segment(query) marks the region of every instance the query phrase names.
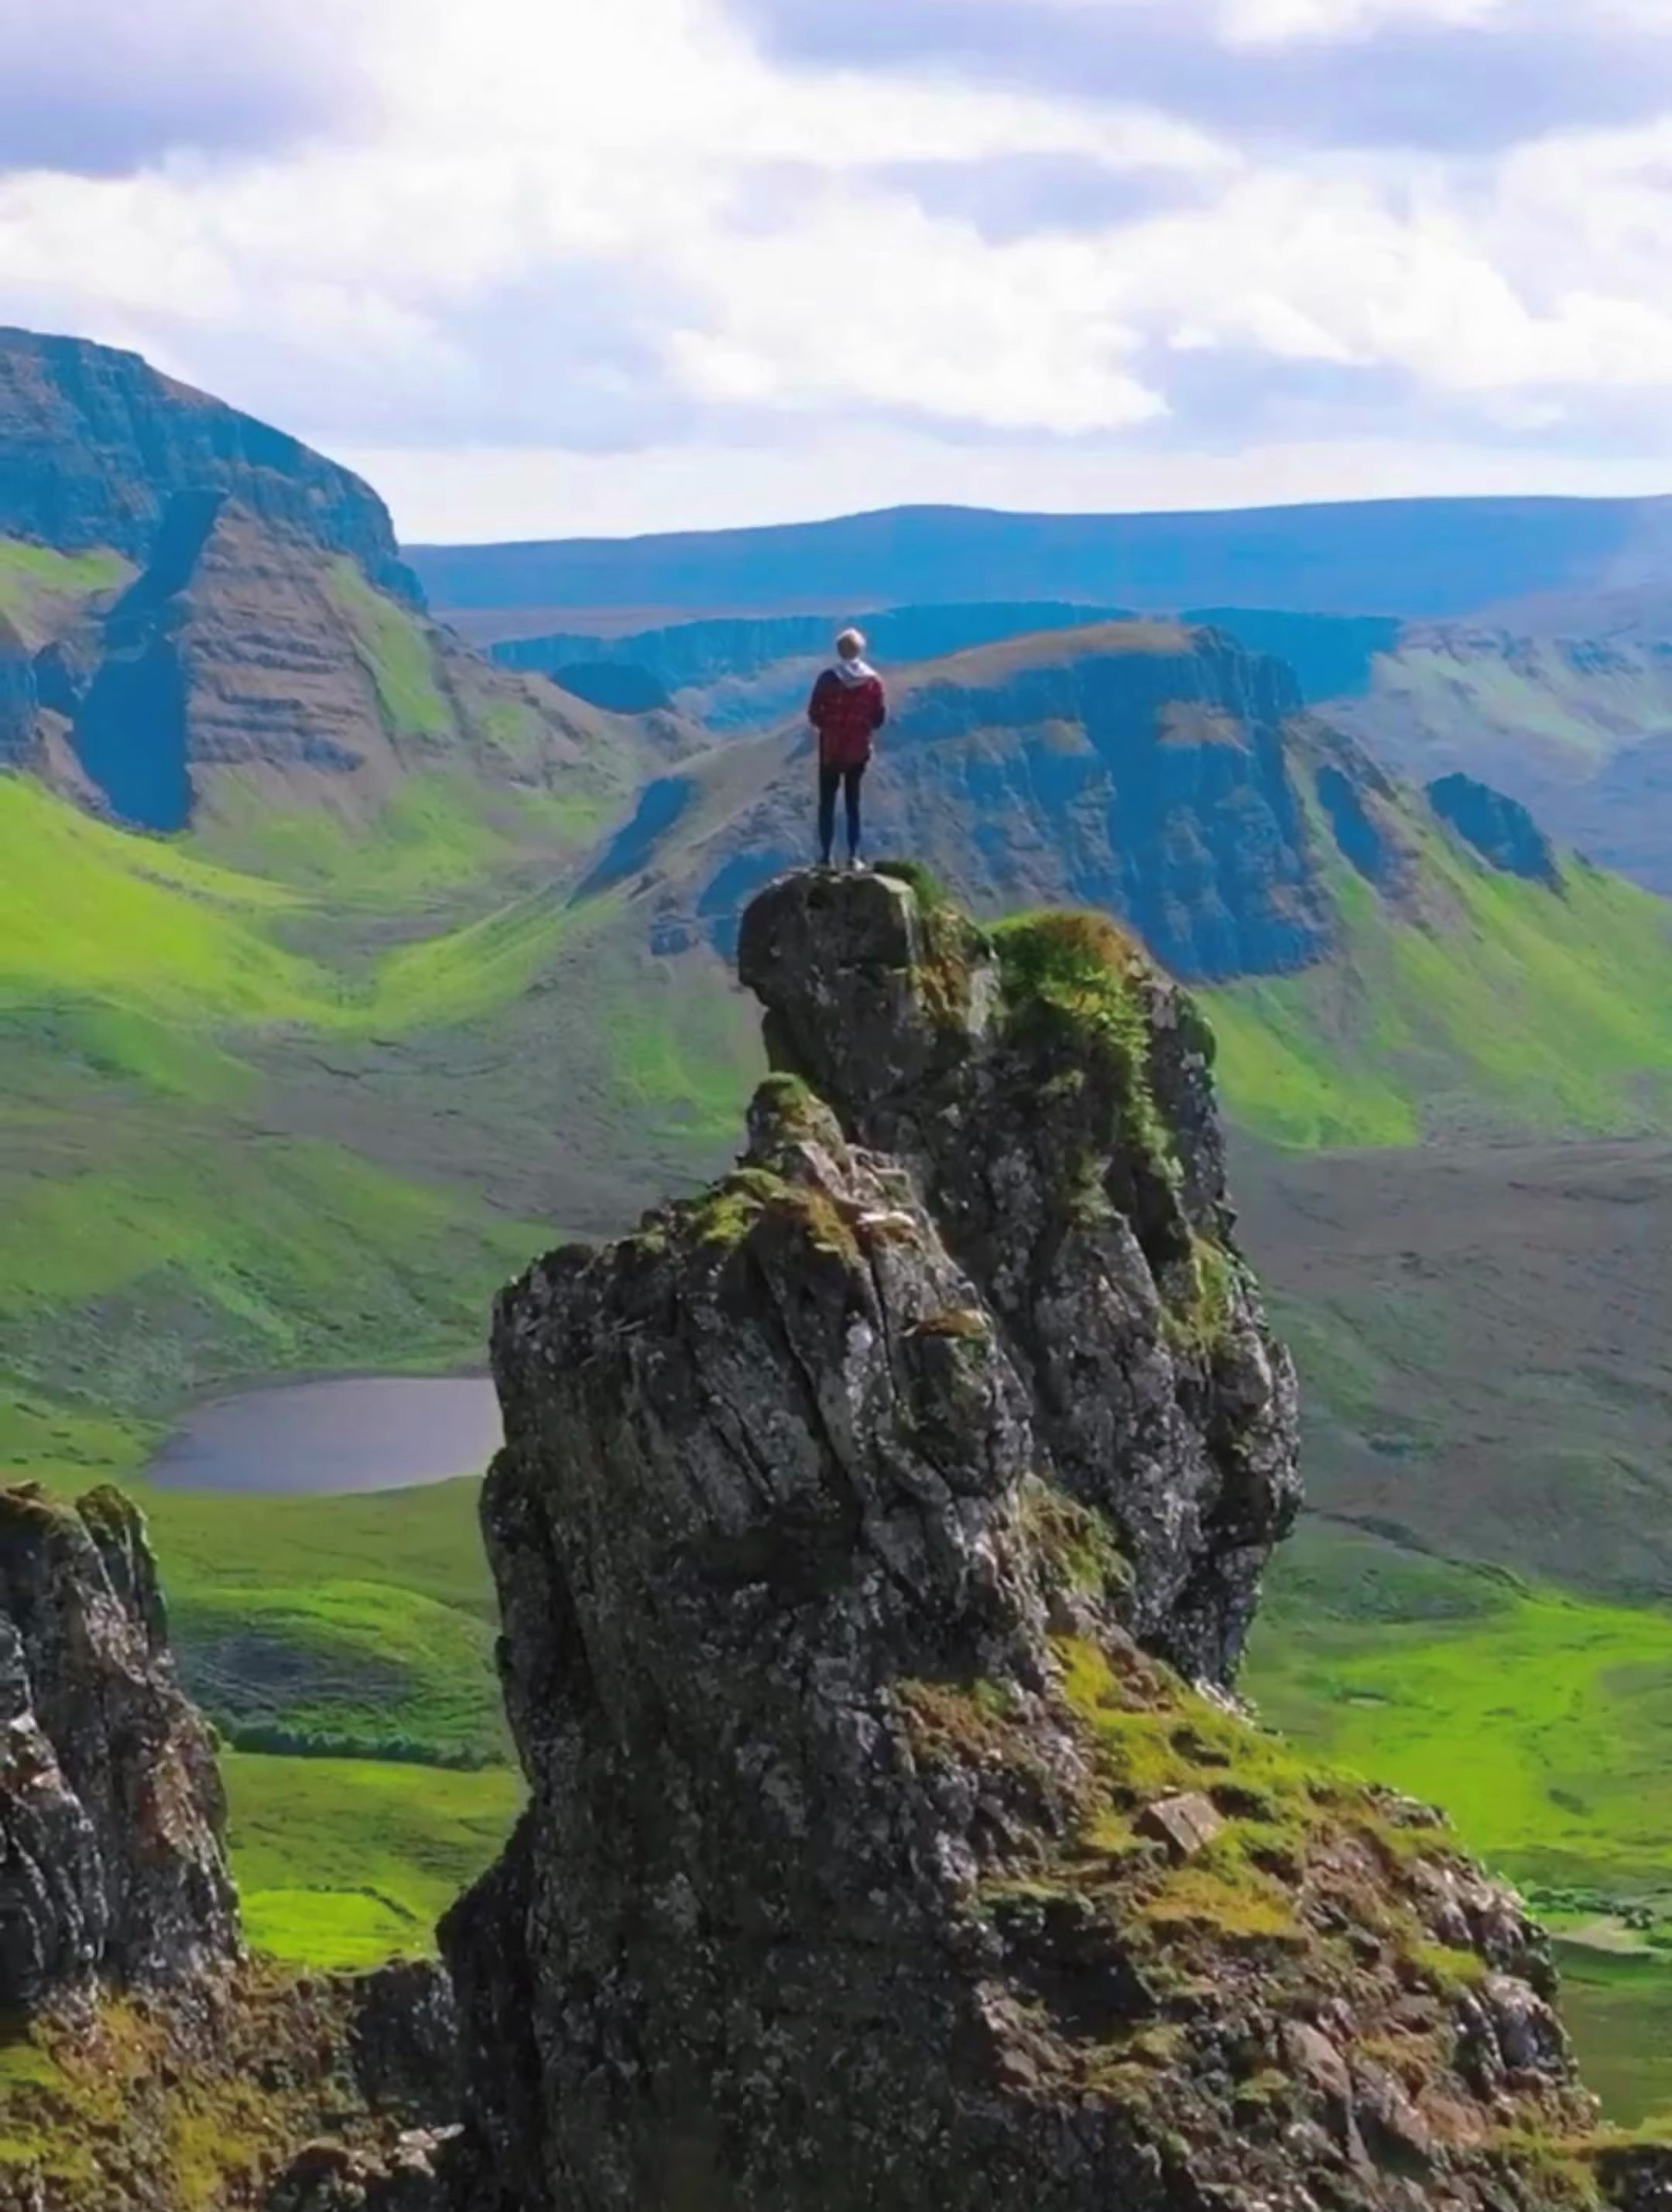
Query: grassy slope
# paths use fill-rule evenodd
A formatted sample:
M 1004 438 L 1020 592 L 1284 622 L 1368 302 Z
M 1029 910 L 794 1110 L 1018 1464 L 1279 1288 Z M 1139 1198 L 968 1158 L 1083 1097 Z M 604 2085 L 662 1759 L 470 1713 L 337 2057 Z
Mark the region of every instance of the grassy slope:
M 520 1777 L 506 1768 L 464 1774 L 364 1761 L 234 1756 L 225 1761 L 231 1808 L 230 1842 L 250 1940 L 259 1948 L 294 1962 L 331 1969 L 374 1964 L 393 1954 L 427 1951 L 440 1913 L 498 1854 L 523 1800 Z
M 1477 750 L 1494 744 L 1585 767 L 1598 765 L 1625 743 L 1665 729 L 1669 705 L 1665 667 L 1652 653 L 1614 640 L 1604 653 L 1577 653 L 1556 641 L 1514 639 L 1510 652 L 1490 632 L 1475 639 L 1466 632 L 1451 643 L 1418 634 L 1376 662 L 1371 702 L 1377 714 L 1408 732 L 1412 754 L 1449 757 L 1460 745 Z
M 1672 1891 L 1664 1843 L 1672 1814 L 1672 1614 L 1599 1603 L 1432 1560 L 1315 1522 L 1276 1576 L 1249 1681 L 1273 1718 L 1342 1761 L 1444 1803 L 1474 1844 L 1519 1878 L 1544 1888 L 1591 1887 L 1622 1897 Z
M 234 1857 L 257 1942 L 311 1964 L 348 1966 L 426 1942 L 437 1910 L 497 1851 L 519 1798 L 491 1661 L 496 1616 L 469 1482 L 382 1497 L 298 1499 L 196 1497 L 149 1490 L 137 1474 L 167 1417 L 190 1394 L 245 1375 L 337 1366 L 438 1369 L 480 1357 L 490 1290 L 558 1231 L 506 1202 L 494 1207 L 459 1175 L 459 1083 L 477 1103 L 508 1087 L 521 1151 L 539 1153 L 556 1054 L 589 1073 L 601 1125 L 644 1126 L 648 1143 L 678 1153 L 719 1127 L 715 1006 L 672 988 L 611 1014 L 637 978 L 617 957 L 541 1007 L 534 1035 L 502 1032 L 542 973 L 559 975 L 609 915 L 568 915 L 560 890 L 526 888 L 532 874 L 570 872 L 613 807 L 607 771 L 511 804 L 455 775 L 414 776 L 370 826 L 285 817 L 258 791 L 226 790 L 212 838 L 165 844 L 95 823 L 20 777 L 0 780 L 0 1477 L 71 1489 L 120 1479 L 150 1516 L 187 1681 L 238 1742 L 331 1746 L 362 1754 L 349 1762 L 239 1754 L 232 1759 Z M 400 1058 L 429 1067 L 446 1152 L 416 1172 L 386 1154 L 380 1111 L 350 1111 L 374 1071 Z M 374 604 L 358 608 L 386 708 L 405 726 L 434 722 L 421 672 Z M 288 1111 L 284 1075 L 297 1071 L 346 1097 L 341 1132 Z M 495 741 L 514 747 L 530 734 L 504 718 Z
M 131 580 L 135 572 L 131 564 L 118 553 L 99 550 L 70 556 L 23 540 L 0 538 L 0 614 L 10 621 L 33 651 L 54 637 L 89 595 L 118 587 Z
M 1341 866 L 1335 872 L 1345 933 L 1341 962 L 1296 976 L 1242 983 L 1206 993 L 1221 1044 L 1220 1077 L 1229 1109 L 1241 1123 L 1280 1145 L 1303 1147 L 1411 1145 L 1425 1136 L 1517 1130 L 1573 1133 L 1665 1127 L 1672 1115 L 1672 908 L 1619 879 L 1571 865 L 1562 895 L 1477 867 L 1441 834 L 1431 831 L 1422 841 L 1429 880 L 1451 909 L 1437 927 L 1395 924 L 1368 885 Z
M 1589 2081 L 1623 2123 L 1672 2110 L 1672 2049 L 1661 2033 L 1672 2022 L 1672 1883 L 1664 1848 L 1672 1812 L 1672 1614 L 1597 1603 L 1406 1551 L 1310 1520 L 1275 1567 L 1243 1683 L 1270 1721 L 1332 1759 L 1445 1805 L 1466 1844 L 1529 1888 L 1541 1912 L 1571 1933 L 1637 1906 L 1655 1916 L 1639 1955 L 1617 1959 L 1570 1942 L 1563 1945 L 1568 2012 Z
M 1318 1508 L 1447 1558 L 1490 1560 L 1616 1603 L 1658 1602 L 1672 1589 L 1672 1466 L 1666 1455 L 1672 1363 L 1664 1317 L 1672 1306 L 1672 1143 L 1650 1139 L 1300 1156 L 1238 1144 L 1234 1174 L 1243 1239 L 1301 1368 L 1309 1485 Z

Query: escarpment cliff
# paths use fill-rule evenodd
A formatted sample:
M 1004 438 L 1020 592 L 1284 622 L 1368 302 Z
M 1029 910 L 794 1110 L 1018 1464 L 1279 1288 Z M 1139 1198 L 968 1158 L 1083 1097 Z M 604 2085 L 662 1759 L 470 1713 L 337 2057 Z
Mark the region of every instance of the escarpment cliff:
M 415 578 L 399 558 L 388 510 L 364 481 L 289 435 L 155 370 L 138 355 L 70 337 L 0 328 L 0 538 L 15 536 L 70 552 L 108 548 L 142 565 L 149 562 L 159 526 L 176 495 L 229 495 L 264 522 L 353 559 L 375 584 L 416 604 L 423 598 Z
M 688 748 L 695 735 L 680 716 L 658 714 L 625 733 L 541 678 L 496 670 L 425 615 L 422 592 L 398 556 L 388 512 L 369 485 L 296 440 L 157 373 L 137 356 L 69 339 L 0 329 L 0 768 L 23 768 L 125 824 L 167 832 L 210 825 L 237 837 L 288 811 L 316 810 L 344 820 L 374 820 L 410 777 L 437 770 L 477 787 L 478 811 L 502 818 L 591 753 L 641 743 L 656 754 Z
M 1293 1383 L 1232 1242 L 1202 1029 L 1188 1003 L 1104 925 L 1057 915 L 981 937 L 922 882 L 803 875 L 772 888 L 745 919 L 743 971 L 766 1003 L 772 1060 L 736 1173 L 612 1247 L 556 1252 L 501 1300 L 493 1349 L 508 1436 L 482 1506 L 503 1612 L 502 1678 L 532 1801 L 505 1857 L 444 1923 L 470 2065 L 465 2202 L 498 2212 L 993 2212 L 1352 2207 L 1529 2208 L 1546 2201 L 1547 2147 L 1588 2128 L 1540 1935 L 1421 1806 L 1310 1769 L 1225 1695 L 1265 1559 L 1296 1502 Z
M 40 702 L 59 717 L 79 798 L 89 795 L 121 822 L 167 833 L 196 823 L 243 823 L 272 811 L 306 807 L 347 820 L 370 820 L 410 776 L 446 772 L 492 791 L 503 807 L 579 763 L 598 736 L 597 716 L 549 684 L 493 670 L 417 611 L 372 585 L 356 564 L 222 493 L 179 494 L 160 520 L 149 566 L 111 602 L 88 601 L 76 623 L 37 654 L 33 671 Z M 6 745 L 4 641 L 0 641 L 0 759 Z M 32 763 L 51 777 L 55 762 L 43 746 Z
M 1107 911 L 1135 932 L 1165 971 L 1193 984 L 1304 972 L 1336 957 L 1345 935 L 1337 862 L 1344 860 L 1399 909 L 1412 889 L 1421 811 L 1349 738 L 1305 711 L 1293 672 L 1215 630 L 1129 620 L 1012 639 L 889 674 L 891 710 L 864 798 L 868 849 L 916 853 L 983 916 L 1042 904 L 1081 904 Z M 707 832 L 681 851 L 679 833 L 666 839 L 654 893 L 658 940 L 735 950 L 741 904 L 807 851 L 806 762 L 792 732 L 756 745 L 756 770 L 743 795 L 714 769 L 709 795 L 688 811 Z

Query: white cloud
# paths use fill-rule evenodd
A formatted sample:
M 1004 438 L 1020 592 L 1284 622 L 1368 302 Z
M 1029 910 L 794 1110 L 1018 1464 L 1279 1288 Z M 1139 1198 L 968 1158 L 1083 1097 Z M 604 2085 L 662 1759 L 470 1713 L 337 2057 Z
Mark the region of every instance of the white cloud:
M 879 76 L 775 64 L 748 41 L 720 0 L 624 0 L 556 10 L 529 0 L 356 0 L 378 76 L 348 129 L 241 161 L 178 153 L 123 178 L 34 171 L 0 178 L 0 289 L 10 314 L 140 346 L 171 370 L 392 472 L 405 527 L 425 536 L 605 527 L 612 482 L 621 528 L 699 519 L 749 493 L 765 514 L 932 497 L 1088 505 L 1104 499 L 1302 496 L 1292 485 L 1369 489 L 1406 451 L 1414 470 L 1546 485 L 1615 479 L 1620 409 L 1671 394 L 1672 126 L 1541 140 L 1494 159 L 1305 154 L 1090 100 L 981 88 L 926 70 Z M 1120 223 L 989 236 L 952 200 L 931 212 L 909 186 L 924 164 L 1060 157 L 1188 181 L 1189 192 L 1135 196 Z M 1262 46 L 1365 33 L 1394 20 L 1496 26 L 1519 0 L 1222 0 L 1224 33 Z M 1305 452 L 1237 407 L 1234 364 L 1259 364 L 1249 387 L 1332 376 L 1330 434 Z M 295 0 L 302 31 L 329 21 L 322 0 Z M 1658 467 L 1658 436 L 1636 429 L 1639 469 Z M 1578 451 L 1592 415 L 1602 460 Z

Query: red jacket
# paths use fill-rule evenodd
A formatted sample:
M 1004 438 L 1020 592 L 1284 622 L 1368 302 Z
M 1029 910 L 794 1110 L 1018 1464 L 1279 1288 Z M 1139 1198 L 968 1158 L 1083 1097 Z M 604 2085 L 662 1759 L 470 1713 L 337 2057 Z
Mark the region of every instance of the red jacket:
M 818 733 L 820 765 L 830 768 L 849 769 L 865 765 L 871 757 L 873 734 L 886 722 L 887 708 L 882 682 L 872 674 L 857 684 L 848 684 L 832 669 L 826 669 L 818 678 L 809 702 L 808 717 Z

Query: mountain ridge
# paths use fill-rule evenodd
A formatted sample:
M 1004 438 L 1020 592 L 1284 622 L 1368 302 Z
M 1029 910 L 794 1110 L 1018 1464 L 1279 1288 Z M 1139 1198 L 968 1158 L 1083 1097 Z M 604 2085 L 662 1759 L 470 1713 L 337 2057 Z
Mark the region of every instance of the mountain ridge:
M 173 495 L 209 489 L 238 496 L 261 518 L 355 558 L 372 582 L 415 603 L 421 596 L 415 577 L 400 560 L 387 508 L 364 481 L 283 433 L 153 368 L 140 355 L 80 339 L 0 326 L 0 444 L 8 459 L 0 474 L 0 537 L 21 537 L 71 553 L 110 548 L 136 562 L 149 557 L 154 535 Z
M 1342 502 L 1335 505 L 1125 515 L 1031 514 L 976 507 L 911 507 L 757 528 L 459 547 L 409 545 L 406 555 L 440 608 L 696 608 L 706 613 L 792 612 L 827 605 L 923 604 L 970 599 L 1087 599 L 1157 610 L 1247 604 L 1278 611 L 1413 618 L 1472 614 L 1489 604 L 1661 572 L 1664 501 L 1529 497 Z

